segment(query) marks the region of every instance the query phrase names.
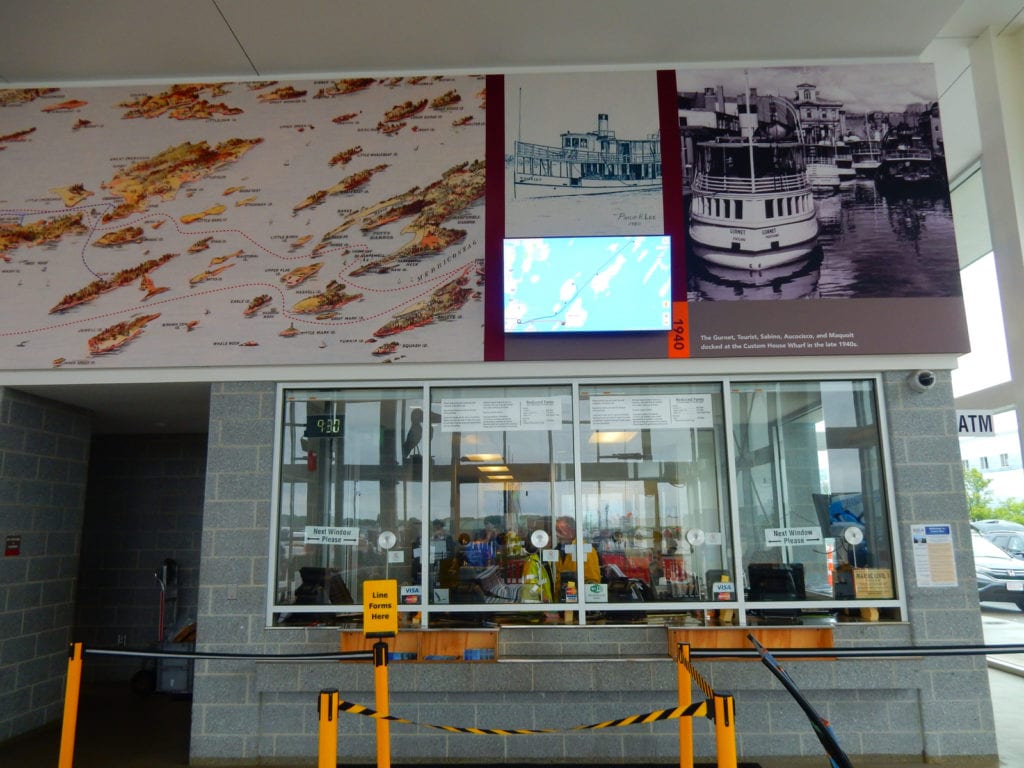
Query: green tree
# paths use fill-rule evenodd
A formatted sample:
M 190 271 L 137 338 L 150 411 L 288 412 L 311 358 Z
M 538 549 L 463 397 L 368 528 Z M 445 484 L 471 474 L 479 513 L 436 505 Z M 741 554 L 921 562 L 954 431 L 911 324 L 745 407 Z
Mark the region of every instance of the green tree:
M 985 478 L 979 470 L 975 468 L 964 469 L 964 481 L 967 498 L 970 519 L 974 520 L 987 518 L 992 516 L 992 506 L 993 494 L 988 488 L 991 481 Z
M 1024 524 L 1024 501 L 1016 498 L 1009 498 L 998 503 L 992 513 L 992 517 L 999 519 L 1003 519 L 1019 523 Z

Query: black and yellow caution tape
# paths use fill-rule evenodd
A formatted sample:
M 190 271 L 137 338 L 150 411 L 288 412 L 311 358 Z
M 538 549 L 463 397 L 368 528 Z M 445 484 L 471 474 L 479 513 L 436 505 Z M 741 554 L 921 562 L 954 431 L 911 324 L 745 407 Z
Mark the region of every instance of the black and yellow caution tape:
M 614 720 L 562 729 L 490 729 L 462 727 L 422 723 L 390 715 L 384 715 L 372 709 L 356 703 L 339 700 L 339 711 L 360 715 L 376 719 L 425 727 L 448 732 L 478 735 L 516 735 L 545 734 L 645 724 L 684 717 L 708 716 L 712 710 L 706 701 L 697 702 L 685 708 L 679 707 L 634 715 Z
M 714 692 L 711 685 L 701 676 L 693 666 L 690 660 L 684 657 L 680 651 L 678 660 L 686 669 L 694 681 L 707 698 L 714 698 Z

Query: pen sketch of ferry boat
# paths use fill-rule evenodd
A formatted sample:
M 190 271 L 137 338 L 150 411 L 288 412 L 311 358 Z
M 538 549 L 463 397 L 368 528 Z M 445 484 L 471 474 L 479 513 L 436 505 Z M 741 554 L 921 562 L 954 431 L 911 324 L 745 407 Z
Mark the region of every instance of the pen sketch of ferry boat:
M 641 139 L 620 139 L 610 130 L 608 113 L 598 113 L 596 130 L 584 132 L 563 132 L 558 147 L 515 140 L 513 162 L 514 177 L 513 194 L 531 197 L 589 194 L 607 194 L 633 190 L 660 190 L 662 177 L 660 137 L 657 131 Z
M 740 114 L 741 136 L 722 136 L 695 144 L 694 172 L 691 190 L 689 234 L 694 255 L 709 262 L 736 269 L 760 270 L 788 263 L 807 256 L 814 246 L 818 232 L 815 204 L 807 174 L 803 142 L 788 135 L 775 138 L 756 133 L 757 113 Z

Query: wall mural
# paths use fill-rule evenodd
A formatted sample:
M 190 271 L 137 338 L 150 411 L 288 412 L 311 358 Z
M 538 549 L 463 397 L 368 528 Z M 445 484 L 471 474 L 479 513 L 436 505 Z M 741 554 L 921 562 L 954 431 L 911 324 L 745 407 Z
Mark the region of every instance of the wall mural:
M 14 367 L 254 365 L 480 358 L 482 341 L 484 147 L 485 81 L 474 77 L 412 77 L 304 82 L 215 83 L 146 87 L 13 90 L 0 93 L 4 171 L 0 184 L 0 248 L 6 299 L 0 312 L 5 358 Z
M 934 80 L 930 66 L 891 65 L 476 76 L 440 76 L 0 90 L 0 264 L 6 299 L 0 307 L 0 342 L 8 370 L 535 359 L 954 353 L 968 348 Z M 629 321 L 638 302 L 657 302 L 637 332 Z

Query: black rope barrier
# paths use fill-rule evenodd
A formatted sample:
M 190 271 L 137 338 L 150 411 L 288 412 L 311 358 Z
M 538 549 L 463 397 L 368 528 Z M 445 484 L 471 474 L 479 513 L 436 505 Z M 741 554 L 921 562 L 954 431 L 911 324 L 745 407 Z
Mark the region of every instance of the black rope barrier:
M 822 658 L 827 659 L 846 658 L 913 657 L 1016 654 L 1024 652 L 1024 644 L 976 645 L 882 646 L 814 648 L 780 648 L 771 650 L 772 655 L 779 658 Z M 132 650 L 121 648 L 96 648 L 84 647 L 83 652 L 90 655 L 165 658 L 277 661 L 283 662 L 306 661 L 336 661 L 373 660 L 373 651 L 363 651 L 281 654 L 154 650 Z M 704 659 L 727 658 L 743 658 L 760 659 L 756 649 L 704 649 L 690 647 L 690 657 Z
M 118 648 L 92 648 L 84 647 L 83 653 L 89 655 L 158 658 L 169 658 L 235 660 L 284 661 L 332 661 L 355 660 L 373 660 L 373 651 L 328 652 L 320 653 L 274 654 L 186 651 L 155 651 L 133 650 Z
M 1005 644 L 1001 645 L 968 646 L 960 645 L 901 646 L 884 646 L 813 648 L 787 648 L 771 649 L 772 655 L 779 658 L 823 658 L 827 659 L 844 658 L 915 657 L 943 656 L 986 655 L 1024 653 L 1024 644 Z M 700 649 L 691 647 L 690 652 L 691 658 L 713 659 L 718 658 L 760 658 L 756 649 Z

